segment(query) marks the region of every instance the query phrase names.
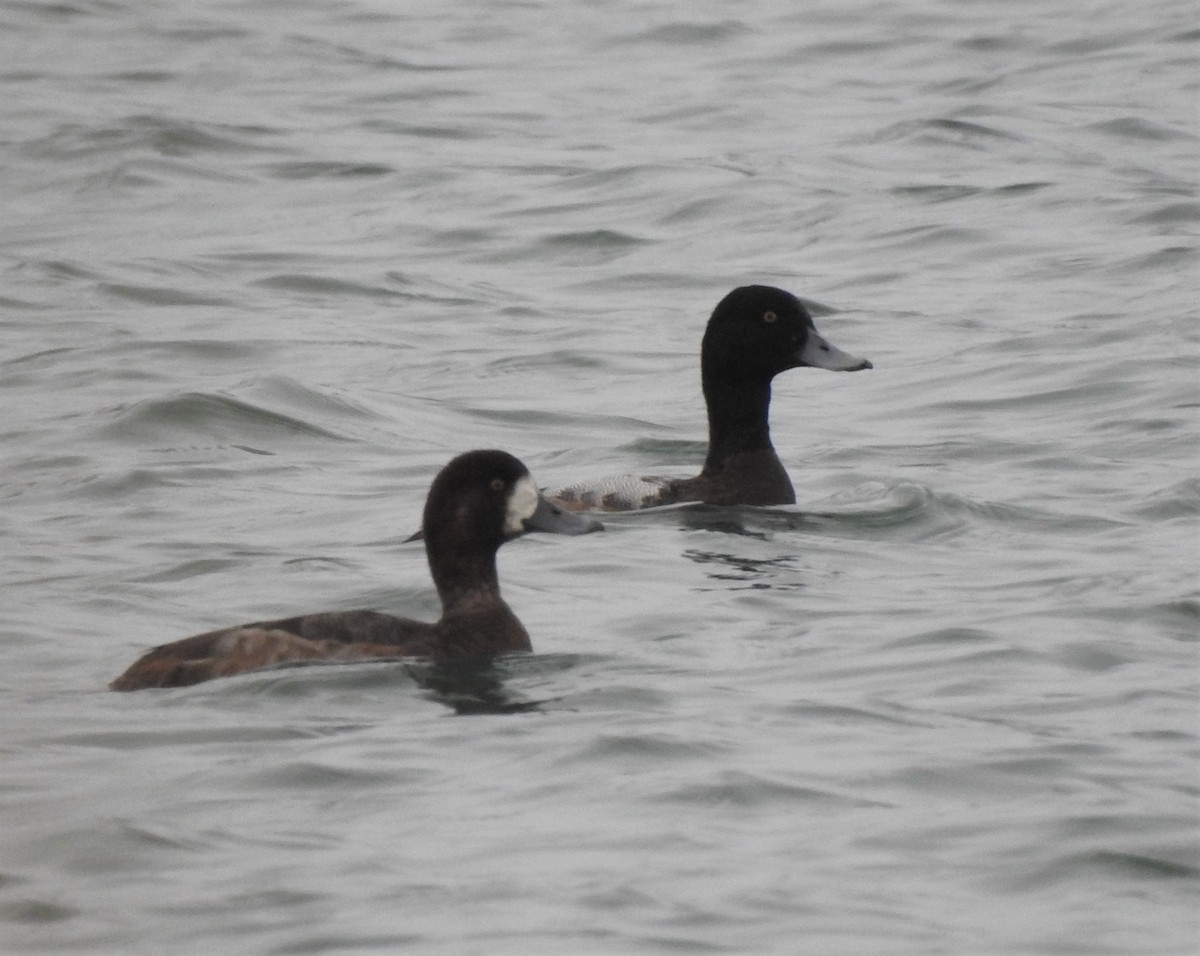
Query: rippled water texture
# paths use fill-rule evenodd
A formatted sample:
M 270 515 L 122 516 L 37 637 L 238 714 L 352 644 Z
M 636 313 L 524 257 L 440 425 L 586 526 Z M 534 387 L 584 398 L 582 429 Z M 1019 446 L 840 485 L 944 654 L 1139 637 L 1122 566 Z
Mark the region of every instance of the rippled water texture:
M 1200 877 L 1198 728 L 1197 180 L 1199 31 L 1193 3 L 541 2 L 209 2 L 0 2 L 0 395 L 2 574 L 0 949 L 7 953 L 445 953 L 1181 954 L 1195 951 Z M 805 297 L 828 338 L 876 366 L 853 376 L 794 370 L 776 380 L 772 432 L 801 504 L 783 509 L 688 508 L 614 517 L 603 536 L 523 538 L 501 553 L 504 592 L 531 632 L 536 653 L 481 673 L 445 674 L 417 661 L 273 671 L 181 690 L 112 695 L 105 684 L 150 645 L 213 627 L 302 611 L 367 607 L 432 618 L 438 607 L 419 544 L 405 544 L 435 470 L 467 447 L 509 448 L 547 485 L 624 472 L 688 474 L 705 452 L 696 355 L 705 317 L 723 293 L 747 281 L 779 284 Z

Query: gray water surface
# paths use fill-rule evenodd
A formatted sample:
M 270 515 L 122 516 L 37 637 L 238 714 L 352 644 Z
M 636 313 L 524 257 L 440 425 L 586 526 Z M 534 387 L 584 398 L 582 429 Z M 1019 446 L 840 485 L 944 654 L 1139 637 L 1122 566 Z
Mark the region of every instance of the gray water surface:
M 0 948 L 9 953 L 214 954 L 390 953 L 1185 954 L 1197 949 L 1200 860 L 1197 336 L 1200 135 L 1195 7 L 1187 3 L 594 2 L 66 2 L 0 2 L 0 470 L 2 569 Z M 501 552 L 503 592 L 530 631 L 536 652 L 477 675 L 439 675 L 418 661 L 278 670 L 177 690 L 113 695 L 105 685 L 148 646 L 221 625 L 307 611 L 368 607 L 430 619 L 438 608 L 419 543 L 405 544 L 437 468 L 468 447 L 508 448 L 547 486 L 623 472 L 685 474 L 700 467 L 706 435 L 696 359 L 705 317 L 725 291 L 748 282 L 776 283 L 805 297 L 830 340 L 876 365 L 852 376 L 798 369 L 775 382 L 772 431 L 800 501 L 790 508 L 690 508 L 614 517 L 603 536 L 522 538 Z

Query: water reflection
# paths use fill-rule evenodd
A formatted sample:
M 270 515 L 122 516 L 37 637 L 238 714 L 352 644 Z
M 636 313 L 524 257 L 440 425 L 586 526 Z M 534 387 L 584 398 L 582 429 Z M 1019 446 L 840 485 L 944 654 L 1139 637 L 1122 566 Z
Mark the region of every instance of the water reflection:
M 754 558 L 722 552 L 697 549 L 688 549 L 683 552 L 684 557 L 699 564 L 715 566 L 707 573 L 710 578 L 725 581 L 749 582 L 746 586 L 753 589 L 798 589 L 804 586 L 802 582 L 793 580 L 782 582 L 777 580 L 781 572 L 795 572 L 799 570 L 793 565 L 796 555 L 780 555 L 764 558 Z
M 678 519 L 684 529 L 729 534 L 768 540 L 773 532 L 797 530 L 812 526 L 814 522 L 811 517 L 796 511 L 757 507 L 734 507 L 707 505 L 688 505 L 673 512 L 672 517 Z
M 458 715 L 499 714 L 523 713 L 536 710 L 552 700 L 529 700 L 520 698 L 506 686 L 503 680 L 503 666 L 491 659 L 482 658 L 469 660 L 421 662 L 409 665 L 407 670 L 416 683 L 427 692 L 427 697 L 452 709 Z

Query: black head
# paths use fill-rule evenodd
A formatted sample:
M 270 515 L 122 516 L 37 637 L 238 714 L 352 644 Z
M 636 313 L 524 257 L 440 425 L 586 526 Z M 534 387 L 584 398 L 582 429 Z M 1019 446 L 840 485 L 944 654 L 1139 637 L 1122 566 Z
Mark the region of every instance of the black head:
M 708 323 L 702 345 L 702 375 L 707 382 L 744 380 L 767 383 L 778 373 L 788 369 L 807 366 L 837 371 L 854 371 L 872 368 L 871 362 L 845 353 L 828 343 L 816 330 L 811 316 L 797 297 L 776 287 L 750 285 L 734 289 L 719 302 Z
M 541 496 L 527 468 L 515 456 L 499 450 L 476 450 L 459 455 L 444 467 L 433 482 L 424 508 L 423 533 L 429 550 L 434 550 L 439 543 L 462 547 L 464 542 L 470 542 L 472 549 L 493 552 L 505 541 L 534 530 L 565 534 L 580 534 L 600 529 L 599 523 L 555 508 Z

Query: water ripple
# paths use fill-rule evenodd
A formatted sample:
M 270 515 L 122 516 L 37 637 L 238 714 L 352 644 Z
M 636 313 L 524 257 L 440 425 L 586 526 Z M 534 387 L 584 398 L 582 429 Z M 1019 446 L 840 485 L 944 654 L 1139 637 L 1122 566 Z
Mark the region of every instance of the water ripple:
M 313 423 L 224 395 L 211 393 L 190 392 L 168 398 L 144 401 L 119 411 L 109 423 L 100 429 L 101 434 L 113 441 L 144 443 L 149 442 L 169 442 L 173 444 L 199 437 L 228 444 L 256 442 L 269 444 L 273 441 L 288 440 L 300 436 L 342 442 L 350 439 Z

